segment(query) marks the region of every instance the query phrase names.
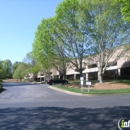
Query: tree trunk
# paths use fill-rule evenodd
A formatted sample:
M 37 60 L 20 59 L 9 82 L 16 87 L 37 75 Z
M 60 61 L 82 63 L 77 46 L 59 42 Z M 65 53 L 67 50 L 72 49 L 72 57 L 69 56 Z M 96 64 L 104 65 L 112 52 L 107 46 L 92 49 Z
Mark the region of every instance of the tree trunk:
M 79 70 L 80 76 L 81 77 L 83 77 L 82 69 Z
M 68 78 L 66 76 L 66 67 L 63 71 L 63 79 L 64 79 Z
M 64 74 L 63 77 L 63 79 L 66 79 L 66 74 Z
M 100 68 L 98 72 L 98 77 L 99 83 L 103 83 L 103 76 Z
M 37 74 L 34 74 L 33 78 L 33 82 L 36 82 Z

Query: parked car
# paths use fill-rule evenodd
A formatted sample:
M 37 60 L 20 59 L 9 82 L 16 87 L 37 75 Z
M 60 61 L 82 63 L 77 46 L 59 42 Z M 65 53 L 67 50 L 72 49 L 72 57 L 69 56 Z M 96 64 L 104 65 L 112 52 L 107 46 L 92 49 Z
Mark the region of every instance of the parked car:
M 46 82 L 51 85 L 56 83 L 57 85 L 58 83 L 67 84 L 68 82 L 68 81 L 63 79 L 51 79 Z

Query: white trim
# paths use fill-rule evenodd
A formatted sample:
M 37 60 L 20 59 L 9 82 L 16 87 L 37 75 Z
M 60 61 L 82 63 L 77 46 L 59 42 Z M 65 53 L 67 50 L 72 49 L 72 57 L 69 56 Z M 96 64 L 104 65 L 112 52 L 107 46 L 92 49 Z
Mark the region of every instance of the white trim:
M 87 73 L 94 72 L 98 72 L 98 67 L 94 67 L 96 68 L 87 69 L 86 72 Z
M 44 78 L 46 76 L 38 76 L 38 78 Z
M 106 69 L 107 70 L 114 70 L 119 68 L 117 66 L 113 66 Z

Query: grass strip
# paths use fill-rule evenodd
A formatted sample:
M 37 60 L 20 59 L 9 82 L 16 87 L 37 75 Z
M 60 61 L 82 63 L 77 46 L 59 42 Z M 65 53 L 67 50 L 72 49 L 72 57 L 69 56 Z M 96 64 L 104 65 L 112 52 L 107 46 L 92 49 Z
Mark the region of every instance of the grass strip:
M 120 83 L 124 83 L 130 85 L 130 80 L 115 80 L 115 82 Z
M 130 93 L 130 88 L 122 89 L 116 89 L 110 90 L 106 90 L 92 89 L 91 91 L 91 88 L 89 93 L 88 92 L 88 90 L 87 89 L 83 89 L 83 93 L 80 88 L 72 88 L 60 85 L 54 85 L 54 87 L 69 91 L 77 93 L 88 94 L 94 94 L 100 95 L 107 94 L 121 94 Z

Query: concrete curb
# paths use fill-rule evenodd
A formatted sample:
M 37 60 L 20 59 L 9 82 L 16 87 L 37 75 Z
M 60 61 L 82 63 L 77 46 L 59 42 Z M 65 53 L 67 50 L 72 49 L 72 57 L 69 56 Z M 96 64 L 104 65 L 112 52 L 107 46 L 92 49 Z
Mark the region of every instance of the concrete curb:
M 81 96 L 94 97 L 95 97 L 95 95 L 85 94 L 78 93 L 72 92 L 58 88 L 52 86 L 48 86 L 48 88 L 59 91 L 65 93 L 72 95 Z

